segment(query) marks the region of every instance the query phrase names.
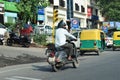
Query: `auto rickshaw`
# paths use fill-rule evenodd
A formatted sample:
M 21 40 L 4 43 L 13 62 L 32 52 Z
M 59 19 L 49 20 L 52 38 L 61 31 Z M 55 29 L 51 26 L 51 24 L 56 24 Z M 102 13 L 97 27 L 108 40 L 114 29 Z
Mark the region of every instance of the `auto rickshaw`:
M 113 34 L 113 48 L 112 46 L 113 50 L 113 52 L 116 48 L 120 48 L 120 31 L 115 31 Z
M 105 45 L 105 34 L 102 30 L 96 29 L 88 29 L 86 30 L 82 30 L 81 33 L 80 38 L 81 42 L 80 47 L 80 54 L 82 55 L 86 52 L 95 52 L 99 55 L 101 51 L 104 51 Z

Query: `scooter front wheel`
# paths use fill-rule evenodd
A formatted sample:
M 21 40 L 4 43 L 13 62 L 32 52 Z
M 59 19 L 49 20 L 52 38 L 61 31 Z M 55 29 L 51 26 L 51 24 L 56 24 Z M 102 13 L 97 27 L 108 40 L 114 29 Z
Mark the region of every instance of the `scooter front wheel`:
M 53 72 L 54 71 L 56 72 L 60 71 L 62 66 L 57 66 L 57 64 L 56 64 L 52 65 Z
M 74 69 L 75 68 L 78 68 L 79 66 L 79 60 L 78 59 L 74 59 L 72 64 L 73 64 Z

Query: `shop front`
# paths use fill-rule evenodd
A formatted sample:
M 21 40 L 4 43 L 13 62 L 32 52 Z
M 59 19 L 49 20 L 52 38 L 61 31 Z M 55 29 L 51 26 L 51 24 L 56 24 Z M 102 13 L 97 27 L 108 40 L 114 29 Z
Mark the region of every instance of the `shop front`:
M 0 18 L 0 23 L 4 23 L 2 24 L 9 23 L 15 23 L 17 16 L 18 11 L 19 12 L 16 6 L 15 7 L 16 3 L 14 2 L 9 2 L 1 0 L 0 1 L 0 16 L 1 20 Z
M 15 23 L 16 22 L 17 14 L 18 13 L 10 12 L 5 12 L 4 17 L 4 22 L 7 23 Z

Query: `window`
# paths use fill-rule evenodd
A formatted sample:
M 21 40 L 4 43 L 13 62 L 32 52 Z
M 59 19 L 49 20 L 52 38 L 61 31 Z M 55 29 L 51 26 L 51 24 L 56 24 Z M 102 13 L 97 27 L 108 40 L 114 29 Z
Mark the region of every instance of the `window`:
M 65 7 L 65 1 L 63 0 L 59 0 L 59 5 L 63 7 Z
M 49 0 L 50 4 L 53 4 L 53 0 Z
M 98 15 L 98 9 L 95 10 L 96 15 Z
M 76 2 L 75 4 L 75 10 L 78 11 L 79 11 L 79 6 Z
M 84 6 L 81 5 L 81 12 L 85 12 L 85 10 Z

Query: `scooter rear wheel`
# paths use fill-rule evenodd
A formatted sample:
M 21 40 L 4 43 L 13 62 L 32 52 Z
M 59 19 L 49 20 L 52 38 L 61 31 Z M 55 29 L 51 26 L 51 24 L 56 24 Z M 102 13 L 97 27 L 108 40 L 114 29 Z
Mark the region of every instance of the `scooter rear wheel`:
M 13 42 L 11 39 L 7 39 L 7 44 L 8 46 L 12 46 Z
M 0 45 L 3 45 L 3 43 L 1 39 L 0 41 Z

